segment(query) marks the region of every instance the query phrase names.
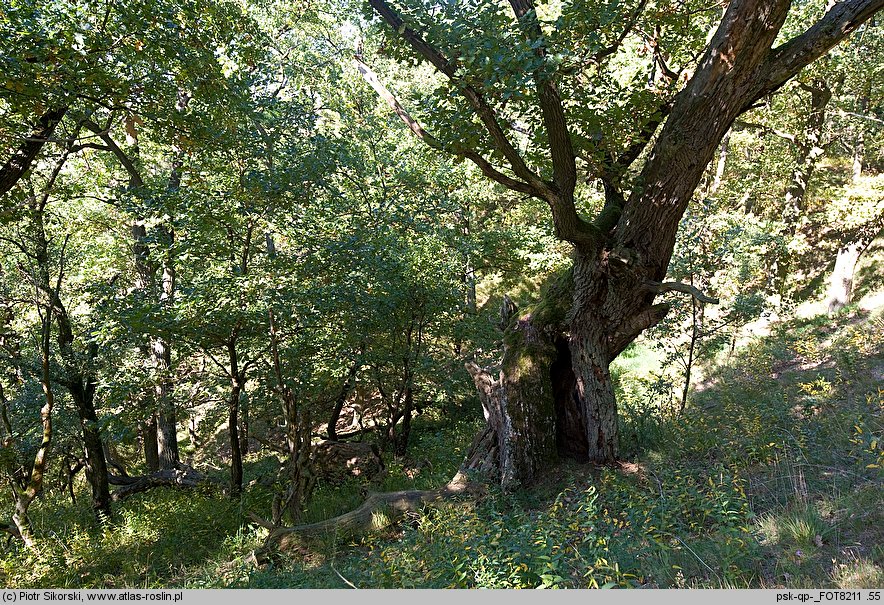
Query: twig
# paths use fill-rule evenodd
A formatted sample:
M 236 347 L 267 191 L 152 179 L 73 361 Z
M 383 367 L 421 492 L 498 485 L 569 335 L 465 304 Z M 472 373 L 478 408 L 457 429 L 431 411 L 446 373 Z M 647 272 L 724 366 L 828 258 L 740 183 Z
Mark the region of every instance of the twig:
M 358 589 L 358 587 L 351 582 L 340 573 L 335 567 L 333 563 L 329 563 L 331 568 L 341 580 L 345 582 L 349 586 L 354 589 Z
M 724 584 L 720 576 L 707 564 L 699 557 L 693 549 L 692 549 L 683 541 L 676 535 L 672 534 L 674 538 L 692 553 L 697 560 L 711 572 L 718 579 L 723 587 Z

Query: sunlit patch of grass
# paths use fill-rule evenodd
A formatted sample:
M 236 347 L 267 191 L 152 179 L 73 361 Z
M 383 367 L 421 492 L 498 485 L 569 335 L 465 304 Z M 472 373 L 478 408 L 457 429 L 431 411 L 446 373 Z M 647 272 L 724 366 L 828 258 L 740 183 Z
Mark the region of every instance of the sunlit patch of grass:
M 796 547 L 807 550 L 814 549 L 822 546 L 823 540 L 830 532 L 832 528 L 822 519 L 816 507 L 805 505 L 777 514 L 768 513 L 759 520 L 758 525 L 760 533 L 763 537 L 763 543 L 770 545 L 778 545 L 788 548 Z
M 832 582 L 837 588 L 848 589 L 863 588 L 870 589 L 879 588 L 884 585 L 884 569 L 867 558 L 859 557 L 850 557 L 843 562 L 834 561 L 832 573 Z

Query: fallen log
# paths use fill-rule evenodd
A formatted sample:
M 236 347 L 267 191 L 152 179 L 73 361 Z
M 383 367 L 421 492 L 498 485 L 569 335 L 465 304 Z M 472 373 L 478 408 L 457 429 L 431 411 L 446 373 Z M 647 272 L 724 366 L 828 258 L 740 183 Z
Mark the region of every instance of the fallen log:
M 446 486 L 435 490 L 411 490 L 370 494 L 360 507 L 339 516 L 319 522 L 290 527 L 278 527 L 272 528 L 262 547 L 253 552 L 252 560 L 259 565 L 267 562 L 271 553 L 294 550 L 306 539 L 332 534 L 343 535 L 351 535 L 378 530 L 393 524 L 410 512 L 416 511 L 425 505 L 458 496 L 477 495 L 483 491 L 480 484 L 471 483 L 464 474 L 458 472 Z M 265 527 L 272 527 L 264 522 Z
M 192 468 L 188 467 L 177 469 L 161 470 L 149 475 L 133 477 L 129 476 L 108 475 L 108 480 L 110 484 L 123 486 L 111 493 L 111 500 L 115 502 L 121 501 L 135 494 L 143 492 L 156 487 L 169 487 L 194 488 L 210 483 L 215 485 L 216 482 Z

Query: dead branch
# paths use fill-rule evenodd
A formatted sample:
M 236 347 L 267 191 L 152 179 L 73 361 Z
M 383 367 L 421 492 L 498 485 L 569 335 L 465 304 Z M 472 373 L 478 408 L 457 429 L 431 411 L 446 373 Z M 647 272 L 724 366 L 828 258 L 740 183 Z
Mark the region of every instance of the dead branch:
M 123 486 L 111 493 L 111 500 L 115 502 L 121 501 L 132 495 L 143 492 L 156 487 L 168 487 L 193 488 L 209 484 L 216 484 L 217 482 L 189 467 L 179 469 L 161 470 L 149 475 L 136 477 L 109 475 L 108 480 L 110 484 Z
M 267 563 L 272 552 L 283 552 L 297 548 L 303 540 L 331 534 L 342 535 L 350 535 L 379 530 L 396 522 L 410 512 L 418 510 L 425 505 L 454 497 L 481 493 L 481 487 L 468 481 L 465 475 L 459 472 L 445 487 L 434 490 L 413 490 L 370 494 L 361 506 L 342 515 L 319 522 L 291 527 L 276 527 L 272 529 L 263 546 L 254 552 L 252 559 L 256 564 Z M 250 517 L 267 528 L 268 523 L 256 515 Z
M 673 291 L 689 294 L 699 302 L 710 304 L 719 304 L 719 299 L 707 296 L 694 286 L 678 282 L 663 282 L 663 283 L 647 280 L 644 285 L 645 289 L 655 294 L 661 294 L 666 292 Z

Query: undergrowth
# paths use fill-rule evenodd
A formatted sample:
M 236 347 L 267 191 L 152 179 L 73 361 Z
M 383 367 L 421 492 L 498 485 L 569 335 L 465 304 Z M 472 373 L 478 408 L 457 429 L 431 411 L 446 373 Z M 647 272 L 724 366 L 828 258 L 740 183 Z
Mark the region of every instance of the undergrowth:
M 31 509 L 40 549 L 31 553 L 11 542 L 0 557 L 0 580 L 6 586 L 149 587 L 410 587 L 555 588 L 582 587 L 880 587 L 884 563 L 882 499 L 884 331 L 882 318 L 849 310 L 835 322 L 823 317 L 785 322 L 733 355 L 728 363 L 706 369 L 703 389 L 694 393 L 685 413 L 677 415 L 640 368 L 656 362 L 652 353 L 638 349 L 622 361 L 618 379 L 624 462 L 616 467 L 592 467 L 564 462 L 533 489 L 511 495 L 493 490 L 478 500 L 453 501 L 427 508 L 397 526 L 356 539 L 328 535 L 259 569 L 249 563 L 249 553 L 260 544 L 267 531 L 248 520 L 248 511 L 266 514 L 272 494 L 255 481 L 238 501 L 211 491 L 183 492 L 159 489 L 135 496 L 119 506 L 114 518 L 98 525 L 92 521 L 84 493 L 75 506 L 61 495 L 47 494 Z M 454 474 L 480 422 L 465 420 L 452 424 L 417 422 L 409 458 L 389 461 L 386 474 L 372 484 L 353 479 L 341 485 L 320 485 L 305 515 L 308 522 L 340 514 L 359 504 L 367 491 L 437 488 Z M 264 461 L 253 457 L 246 473 L 260 474 Z

